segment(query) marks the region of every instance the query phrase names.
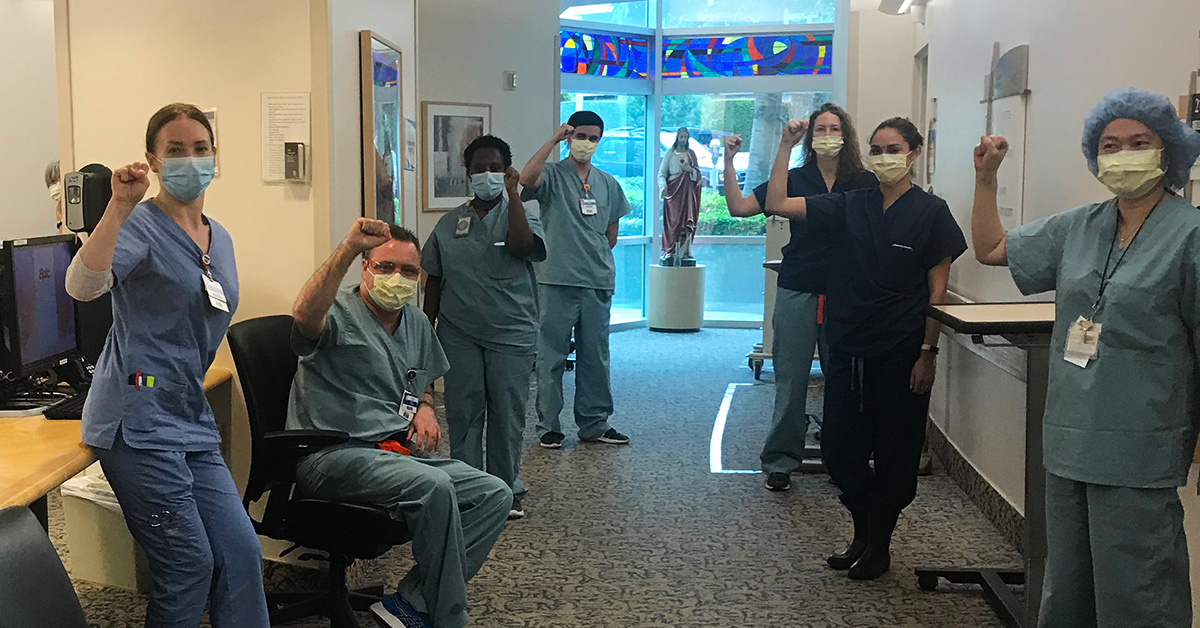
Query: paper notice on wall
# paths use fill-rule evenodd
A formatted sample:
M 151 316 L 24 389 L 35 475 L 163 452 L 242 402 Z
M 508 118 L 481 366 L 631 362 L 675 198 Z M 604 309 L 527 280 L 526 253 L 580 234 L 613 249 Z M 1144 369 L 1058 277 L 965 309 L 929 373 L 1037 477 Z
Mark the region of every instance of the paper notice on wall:
M 262 178 L 264 182 L 284 182 L 287 178 L 287 161 L 285 147 L 290 143 L 310 144 L 311 117 L 310 108 L 310 94 L 306 92 L 265 92 L 261 94 L 262 154 L 261 158 Z

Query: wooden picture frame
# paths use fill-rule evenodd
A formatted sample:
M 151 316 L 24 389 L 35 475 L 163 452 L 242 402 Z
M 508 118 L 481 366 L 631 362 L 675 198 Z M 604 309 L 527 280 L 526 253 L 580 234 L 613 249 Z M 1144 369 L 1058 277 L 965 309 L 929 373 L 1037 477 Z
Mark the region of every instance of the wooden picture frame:
M 404 226 L 404 183 L 405 121 L 403 107 L 403 72 L 402 53 L 399 47 L 369 30 L 362 30 L 360 34 L 360 72 L 362 171 L 362 216 Z
M 423 211 L 430 212 L 445 211 L 459 206 L 472 197 L 465 165 L 462 161 L 462 154 L 467 145 L 477 137 L 491 133 L 491 104 L 481 104 L 426 101 L 422 103 L 421 161 L 420 172 L 423 179 Z

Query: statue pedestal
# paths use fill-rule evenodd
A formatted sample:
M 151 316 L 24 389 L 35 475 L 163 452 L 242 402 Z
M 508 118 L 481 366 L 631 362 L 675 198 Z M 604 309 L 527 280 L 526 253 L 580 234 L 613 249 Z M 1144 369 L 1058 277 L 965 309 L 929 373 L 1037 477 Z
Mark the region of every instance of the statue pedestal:
M 698 332 L 703 325 L 704 299 L 704 283 L 705 265 L 699 265 L 688 267 L 667 267 L 655 264 L 649 267 L 647 298 L 647 321 L 649 330 L 663 332 Z

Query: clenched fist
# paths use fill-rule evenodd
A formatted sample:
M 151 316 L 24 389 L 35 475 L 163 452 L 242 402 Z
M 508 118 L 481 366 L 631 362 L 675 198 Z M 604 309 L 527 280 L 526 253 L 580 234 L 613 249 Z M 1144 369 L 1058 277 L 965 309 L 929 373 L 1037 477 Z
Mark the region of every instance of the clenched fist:
M 150 169 L 146 163 L 136 162 L 114 171 L 111 179 L 112 193 L 111 202 L 130 211 L 144 198 L 149 186 L 149 180 L 148 176 Z
M 980 144 L 976 146 L 973 153 L 975 169 L 979 174 L 992 174 L 996 173 L 1006 155 L 1009 146 L 1005 137 L 984 135 L 981 139 Z
M 732 162 L 734 157 L 742 148 L 742 137 L 739 135 L 732 135 L 726 137 L 724 140 L 724 158 L 726 162 Z
M 355 254 L 370 250 L 387 242 L 390 238 L 390 229 L 387 223 L 379 220 L 359 217 L 351 227 L 345 239 L 346 243 Z
M 782 134 L 781 143 L 789 147 L 799 144 L 804 138 L 809 125 L 807 120 L 790 120 L 784 128 Z

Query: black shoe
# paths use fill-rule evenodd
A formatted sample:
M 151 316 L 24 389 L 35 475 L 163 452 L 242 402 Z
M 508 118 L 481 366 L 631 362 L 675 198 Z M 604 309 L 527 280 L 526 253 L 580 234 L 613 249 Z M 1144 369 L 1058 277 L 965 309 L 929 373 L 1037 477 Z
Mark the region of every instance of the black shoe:
M 508 520 L 523 519 L 526 515 L 521 499 L 518 497 L 514 497 L 510 509 L 508 516 Z
M 898 512 L 879 509 L 874 509 L 870 512 L 867 548 L 863 554 L 849 570 L 848 577 L 853 580 L 876 580 L 890 570 L 890 542 L 899 514 Z
M 540 437 L 540 446 L 544 448 L 555 449 L 560 448 L 565 437 L 563 433 L 550 431 L 552 432 L 547 432 Z
M 597 442 L 608 444 L 624 445 L 629 444 L 630 440 L 629 437 L 620 433 L 613 428 L 609 428 L 603 435 L 596 439 Z
M 780 492 L 790 490 L 790 474 L 779 472 L 773 472 L 769 474 L 765 485 L 768 490 Z
M 863 555 L 867 547 L 868 531 L 868 515 L 864 512 L 859 513 L 852 513 L 854 528 L 854 534 L 852 542 L 843 550 L 827 557 L 827 563 L 832 569 L 842 571 L 849 570 Z

